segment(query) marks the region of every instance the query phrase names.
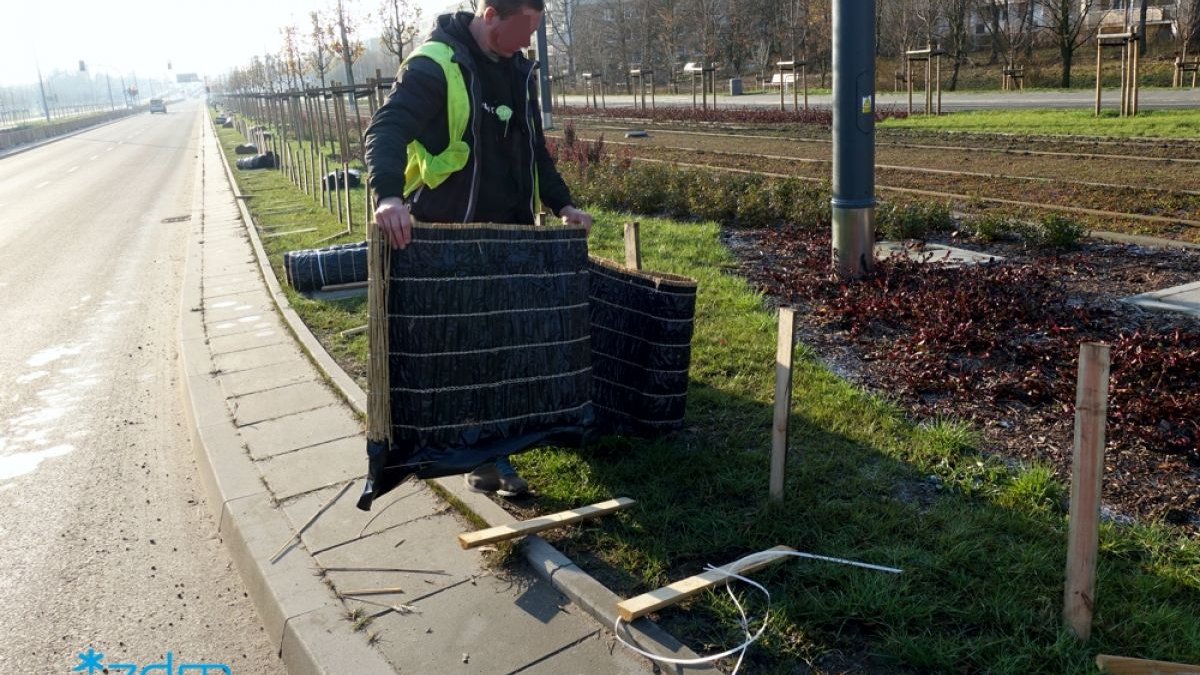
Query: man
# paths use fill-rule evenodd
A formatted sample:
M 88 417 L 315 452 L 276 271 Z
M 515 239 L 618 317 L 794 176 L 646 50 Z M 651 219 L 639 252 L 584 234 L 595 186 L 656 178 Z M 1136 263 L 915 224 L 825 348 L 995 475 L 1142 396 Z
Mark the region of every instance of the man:
M 378 110 L 365 134 L 369 184 L 376 198 L 375 221 L 393 248 L 405 248 L 411 242 L 413 217 L 424 222 L 482 222 L 532 224 L 543 203 L 567 224 L 591 228 L 592 217 L 572 204 L 570 193 L 546 150 L 534 85 L 535 65 L 521 54 L 542 19 L 543 0 L 480 0 L 475 13 L 461 12 L 439 16 L 429 39 L 404 61 L 386 103 Z M 469 489 L 515 497 L 529 488 L 504 457 L 478 468 L 465 477 Z

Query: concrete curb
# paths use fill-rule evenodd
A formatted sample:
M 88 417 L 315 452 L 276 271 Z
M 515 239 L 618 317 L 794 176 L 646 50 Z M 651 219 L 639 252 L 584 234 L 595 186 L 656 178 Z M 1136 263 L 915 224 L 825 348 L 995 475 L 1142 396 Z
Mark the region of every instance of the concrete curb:
M 279 545 L 294 535 L 294 530 L 262 482 L 233 425 L 221 387 L 210 375 L 214 368 L 203 325 L 200 253 L 193 236 L 189 238 L 181 297 L 179 334 L 181 386 L 188 426 L 204 489 L 219 530 L 268 634 L 290 674 L 327 675 L 349 672 L 377 675 L 394 675 L 394 671 L 381 654 L 351 630 L 343 617 L 344 607 L 319 576 L 310 556 L 285 555 L 273 564 L 269 560 Z M 191 220 L 193 229 L 203 227 L 204 153 L 213 150 L 205 147 L 203 130 Z
M 319 369 L 352 408 L 362 417 L 366 417 L 367 401 L 365 392 L 332 358 L 291 307 L 276 277 L 226 156 L 221 151 L 220 156 L 256 255 L 262 277 L 290 330 Z M 534 571 L 562 592 L 610 632 L 616 617 L 616 605 L 621 599 L 577 566 L 568 558 L 539 536 L 525 537 L 520 550 Z M 645 618 L 626 625 L 625 638 L 649 651 L 677 659 L 697 659 L 698 655 L 655 623 Z M 490 526 L 510 524 L 517 521 L 509 513 L 485 496 L 467 490 L 461 481 L 453 478 L 435 479 L 436 484 L 454 497 Z M 658 664 L 663 672 L 690 673 L 720 673 L 710 666 L 676 666 Z M 212 124 L 206 113 L 207 124 Z

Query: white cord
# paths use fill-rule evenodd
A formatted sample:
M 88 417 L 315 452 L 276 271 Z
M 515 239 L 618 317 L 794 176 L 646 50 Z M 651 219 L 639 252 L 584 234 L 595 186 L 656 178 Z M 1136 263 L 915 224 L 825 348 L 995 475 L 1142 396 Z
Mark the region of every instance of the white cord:
M 728 570 L 769 561 L 782 556 L 790 556 L 841 564 L 897 574 L 902 574 L 901 569 L 795 551 L 764 551 L 746 556 L 724 567 L 706 566 L 706 570 L 723 574 L 728 578 L 744 582 L 760 590 L 766 597 L 768 608 L 757 631 L 752 633 L 750 629 L 750 621 L 742 604 L 738 600 L 732 589 L 727 584 L 726 589 L 741 617 L 739 622 L 746 637 L 740 645 L 716 654 L 690 659 L 679 659 L 664 656 L 643 650 L 622 637 L 620 627 L 623 619 L 618 615 L 614 623 L 614 633 L 618 641 L 626 647 L 647 658 L 663 663 L 677 665 L 699 665 L 713 663 L 736 653 L 738 658 L 731 675 L 737 675 L 748 648 L 762 636 L 768 624 L 770 615 L 770 593 L 762 584 Z

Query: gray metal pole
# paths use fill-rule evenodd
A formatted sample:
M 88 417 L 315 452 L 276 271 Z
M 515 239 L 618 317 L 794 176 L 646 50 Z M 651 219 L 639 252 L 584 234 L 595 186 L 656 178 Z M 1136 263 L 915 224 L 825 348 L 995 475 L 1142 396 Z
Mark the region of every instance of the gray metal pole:
M 875 0 L 835 0 L 832 13 L 833 109 L 832 241 L 833 261 L 836 271 L 844 276 L 857 277 L 873 267 L 875 200 L 874 161 L 875 66 L 874 62 Z
M 537 53 L 540 62 L 539 73 L 539 90 L 541 95 L 542 119 L 543 129 L 553 129 L 552 114 L 552 97 L 550 77 L 547 33 L 545 13 L 543 14 L 537 32 Z

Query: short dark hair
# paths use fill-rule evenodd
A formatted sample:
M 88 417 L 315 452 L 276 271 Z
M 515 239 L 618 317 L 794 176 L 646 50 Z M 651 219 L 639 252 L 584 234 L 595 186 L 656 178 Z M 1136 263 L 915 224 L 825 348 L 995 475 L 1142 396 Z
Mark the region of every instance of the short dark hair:
M 477 13 L 481 14 L 486 7 L 491 7 L 495 9 L 501 18 L 506 18 L 521 11 L 523 8 L 529 8 L 539 12 L 544 12 L 544 0 L 478 0 L 477 5 Z

